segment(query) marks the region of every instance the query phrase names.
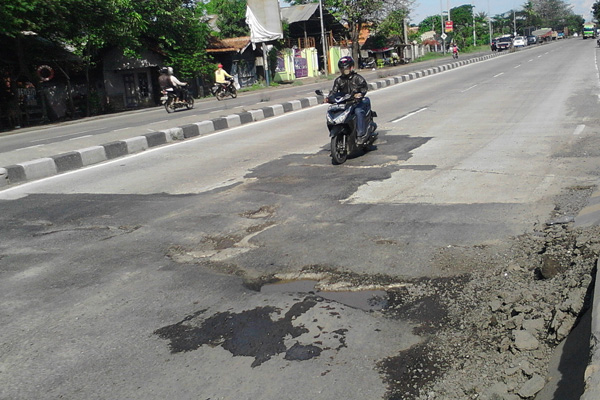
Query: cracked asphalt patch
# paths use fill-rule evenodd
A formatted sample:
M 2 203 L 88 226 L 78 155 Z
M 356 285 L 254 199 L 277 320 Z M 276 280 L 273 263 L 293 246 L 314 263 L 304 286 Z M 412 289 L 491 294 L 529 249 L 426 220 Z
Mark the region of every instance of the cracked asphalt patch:
M 271 315 L 282 311 L 273 307 L 262 307 L 237 313 L 226 312 L 214 314 L 203 321 L 199 327 L 192 327 L 181 323 L 191 321 L 191 317 L 179 323 L 159 329 L 155 332 L 162 338 L 170 340 L 170 346 L 173 353 L 195 350 L 203 345 L 221 346 L 235 356 L 249 356 L 255 358 L 251 367 L 256 367 L 269 360 L 272 356 L 285 352 L 285 359 L 292 360 L 306 360 L 319 355 L 323 349 L 311 344 L 302 345 L 297 342 L 288 350 L 283 341 L 288 334 L 293 339 L 309 331 L 304 326 L 295 326 L 291 322 L 316 305 L 318 301 L 314 298 L 306 298 L 302 301 L 294 304 L 281 319 L 272 320 Z
M 39 265 L 65 250 L 82 251 L 56 275 L 50 268 L 38 286 L 58 291 L 75 291 L 76 285 L 91 286 L 104 297 L 102 282 L 114 278 L 116 288 L 130 289 L 131 282 L 152 277 L 160 282 L 156 293 L 136 292 L 140 299 L 166 296 L 148 305 L 138 302 L 135 314 L 122 305 L 137 300 L 124 291 L 122 303 L 101 309 L 112 317 L 113 307 L 135 317 L 141 305 L 150 326 L 131 328 L 126 339 L 152 336 L 151 353 L 178 366 L 191 364 L 207 374 L 235 369 L 268 382 L 274 375 L 291 381 L 305 368 L 336 383 L 343 380 L 364 382 L 353 394 L 359 398 L 414 399 L 516 398 L 544 376 L 549 354 L 578 321 L 586 306 L 594 259 L 598 254 L 600 232 L 596 229 L 574 229 L 570 221 L 594 188 L 574 187 L 558 198 L 549 222 L 526 227 L 500 223 L 509 215 L 517 219 L 528 206 L 518 205 L 349 204 L 343 201 L 365 182 L 386 179 L 427 139 L 389 136 L 377 150 L 335 168 L 326 154 L 290 155 L 250 171 L 245 182 L 198 195 L 39 195 L 21 199 L 2 218 L 3 240 L 0 255 L 11 283 L 31 278 L 36 272 L 18 275 L 21 265 Z M 323 286 L 343 290 L 386 290 L 389 302 L 382 311 L 366 312 L 309 293 L 267 294 L 245 291 L 242 282 L 256 290 L 279 274 L 314 273 Z M 84 248 L 122 231 L 128 233 L 107 241 L 112 245 L 99 266 L 88 258 Z M 227 389 L 217 384 L 206 388 L 206 398 L 233 398 Z M 304 374 L 311 397 L 328 397 L 313 390 L 317 381 Z M 342 389 L 331 383 L 329 398 L 341 398 Z M 217 289 L 210 286 L 215 276 L 228 283 Z M 227 295 L 215 294 L 217 290 L 228 290 Z M 183 297 L 163 295 L 175 291 Z M 498 228 L 489 234 L 486 225 Z

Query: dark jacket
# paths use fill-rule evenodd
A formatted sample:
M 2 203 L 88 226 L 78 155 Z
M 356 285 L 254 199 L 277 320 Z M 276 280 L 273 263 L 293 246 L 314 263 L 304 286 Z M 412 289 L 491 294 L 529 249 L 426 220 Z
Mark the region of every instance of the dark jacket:
M 334 84 L 329 96 L 339 93 L 349 94 L 353 95 L 357 93 L 361 93 L 364 97 L 368 90 L 368 86 L 366 80 L 359 74 L 353 71 L 348 75 L 341 75 L 335 79 Z
M 162 90 L 171 89 L 169 88 L 174 88 L 174 86 L 171 80 L 169 75 L 165 74 L 161 74 L 158 79 L 159 83 L 160 86 Z

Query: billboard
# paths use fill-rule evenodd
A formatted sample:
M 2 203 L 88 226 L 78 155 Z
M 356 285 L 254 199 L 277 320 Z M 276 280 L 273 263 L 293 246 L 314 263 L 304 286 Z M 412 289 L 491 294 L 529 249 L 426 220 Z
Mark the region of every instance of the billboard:
M 266 42 L 283 38 L 280 9 L 278 0 L 247 0 L 246 20 L 251 32 L 251 42 L 256 43 Z

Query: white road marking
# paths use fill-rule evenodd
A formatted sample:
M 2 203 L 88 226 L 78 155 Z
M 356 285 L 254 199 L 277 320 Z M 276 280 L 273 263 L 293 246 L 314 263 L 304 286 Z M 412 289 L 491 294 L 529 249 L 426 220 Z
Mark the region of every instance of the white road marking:
M 518 65 L 514 67 L 515 69 L 521 67 L 521 65 Z
M 70 141 L 75 140 L 81 139 L 84 138 L 90 137 L 93 135 L 85 135 L 83 136 L 77 137 L 69 139 Z
M 494 76 L 494 78 L 498 77 L 504 74 L 503 72 L 501 73 L 500 73 Z
M 393 123 L 399 122 L 412 116 L 428 109 L 427 106 L 416 111 L 410 113 L 404 116 L 391 121 Z
M 586 126 L 584 125 L 578 125 L 573 133 L 573 135 L 577 135 L 581 134 L 584 130 Z
M 477 86 L 479 85 L 474 85 L 460 92 L 462 93 L 466 92 L 476 87 Z
M 22 148 L 16 149 L 13 151 L 18 151 L 30 149 L 38 147 L 42 147 L 44 145 L 40 144 L 38 145 L 36 145 Z

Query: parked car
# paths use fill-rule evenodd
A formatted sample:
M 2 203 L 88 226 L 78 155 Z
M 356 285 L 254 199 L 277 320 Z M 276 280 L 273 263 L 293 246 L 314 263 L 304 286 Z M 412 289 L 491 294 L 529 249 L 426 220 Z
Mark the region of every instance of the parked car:
M 537 43 L 537 37 L 532 35 L 528 36 L 527 35 L 527 39 L 528 45 L 535 44 Z
M 504 50 L 509 49 L 512 47 L 512 38 L 510 37 L 501 37 L 497 39 L 496 44 L 497 50 L 500 51 Z
M 521 36 L 516 36 L 513 41 L 513 46 L 516 47 L 523 47 L 527 46 L 527 41 L 525 37 Z

